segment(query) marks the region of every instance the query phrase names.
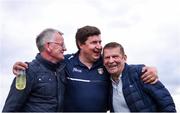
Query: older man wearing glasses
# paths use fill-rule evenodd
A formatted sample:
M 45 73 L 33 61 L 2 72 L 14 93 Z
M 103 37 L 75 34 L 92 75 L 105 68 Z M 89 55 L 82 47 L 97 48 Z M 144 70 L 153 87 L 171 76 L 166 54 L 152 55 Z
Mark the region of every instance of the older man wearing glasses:
M 63 35 L 60 31 L 53 29 L 45 29 L 44 31 L 40 33 L 38 37 L 36 39 L 36 44 L 38 49 L 40 53 L 38 53 L 36 57 L 33 61 L 29 63 L 29 67 L 26 71 L 27 76 L 26 86 L 25 88 L 20 90 L 15 87 L 15 78 L 12 84 L 11 88 L 3 109 L 3 112 L 57 112 L 62 111 L 64 95 L 65 83 L 65 73 L 64 71 L 65 65 L 62 61 L 64 60 L 64 54 L 63 54 L 66 49 L 64 44 L 64 40 L 62 36 Z

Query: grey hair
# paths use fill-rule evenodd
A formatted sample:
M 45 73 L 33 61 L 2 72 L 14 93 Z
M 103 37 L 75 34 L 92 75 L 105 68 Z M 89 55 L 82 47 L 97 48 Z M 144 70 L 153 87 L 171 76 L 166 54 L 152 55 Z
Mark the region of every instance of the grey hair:
M 58 34 L 63 35 L 63 33 L 55 29 L 49 28 L 48 28 L 44 30 L 37 36 L 36 41 L 36 43 L 37 47 L 40 52 L 44 50 L 44 44 L 46 44 L 48 42 L 53 41 L 55 37 L 53 36 L 57 33 L 60 33 Z

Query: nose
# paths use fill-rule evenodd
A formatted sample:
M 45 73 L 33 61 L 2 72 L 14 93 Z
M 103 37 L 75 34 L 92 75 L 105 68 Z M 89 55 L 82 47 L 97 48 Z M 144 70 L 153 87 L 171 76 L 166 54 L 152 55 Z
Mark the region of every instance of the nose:
M 67 51 L 66 46 L 65 48 L 64 46 L 63 51 Z
M 67 51 L 65 44 L 63 44 L 62 49 L 63 47 L 63 51 Z
M 113 57 L 110 57 L 109 59 L 109 63 L 113 63 L 114 61 Z
M 102 47 L 101 43 L 97 43 L 96 46 L 96 48 L 101 50 L 102 48 Z

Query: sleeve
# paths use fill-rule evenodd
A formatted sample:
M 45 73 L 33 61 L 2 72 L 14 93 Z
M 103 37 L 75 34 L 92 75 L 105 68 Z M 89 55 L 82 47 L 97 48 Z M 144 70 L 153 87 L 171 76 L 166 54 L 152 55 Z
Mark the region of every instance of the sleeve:
M 146 93 L 151 96 L 157 105 L 159 110 L 162 112 L 176 112 L 175 105 L 173 99 L 170 94 L 168 90 L 165 87 L 159 80 L 157 83 L 153 84 L 145 84 L 142 82 Z
M 143 65 L 136 65 L 135 67 L 134 65 L 137 75 L 138 73 L 138 78 L 134 77 L 135 78 L 138 80 L 139 78 L 141 86 L 147 95 L 149 95 L 157 105 L 158 106 L 158 110 L 160 110 L 162 112 L 176 112 L 175 105 L 173 99 L 170 94 L 169 92 L 161 82 L 159 81 L 154 84 L 147 84 L 142 81 L 140 77 L 143 74 L 141 70 L 142 70 Z M 134 71 L 134 68 L 133 69 Z
M 26 85 L 25 89 L 21 90 L 16 89 L 15 84 L 16 78 L 14 78 L 13 82 L 10 89 L 9 93 L 4 106 L 2 111 L 5 112 L 17 112 L 22 111 L 22 108 L 26 101 L 28 97 L 31 90 L 32 84 L 32 79 L 28 73 L 26 73 Z

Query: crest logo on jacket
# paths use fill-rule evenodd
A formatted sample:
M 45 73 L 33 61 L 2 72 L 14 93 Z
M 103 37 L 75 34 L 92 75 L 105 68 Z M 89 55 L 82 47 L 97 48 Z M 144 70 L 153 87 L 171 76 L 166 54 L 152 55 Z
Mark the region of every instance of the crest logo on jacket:
M 103 68 L 99 68 L 97 69 L 99 74 L 103 74 L 104 72 Z

